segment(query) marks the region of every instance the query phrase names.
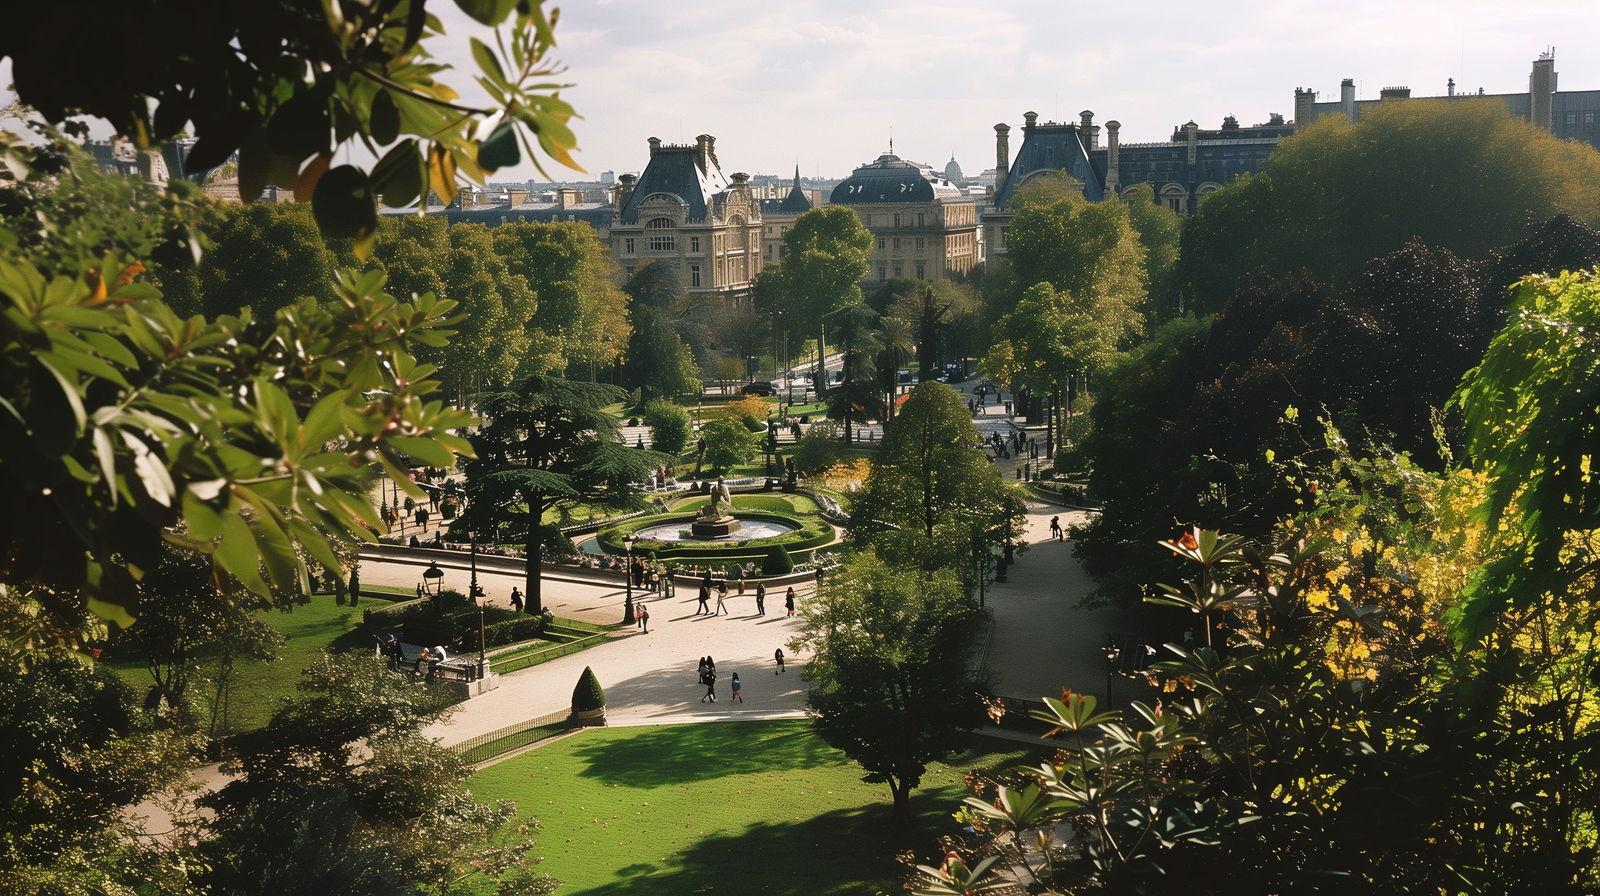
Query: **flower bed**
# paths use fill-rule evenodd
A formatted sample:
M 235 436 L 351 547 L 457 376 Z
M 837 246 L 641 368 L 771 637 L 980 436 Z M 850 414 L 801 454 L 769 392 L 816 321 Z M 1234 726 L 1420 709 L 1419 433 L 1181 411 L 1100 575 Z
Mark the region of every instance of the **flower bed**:
M 633 553 L 647 553 L 659 560 L 709 560 L 728 559 L 734 556 L 760 558 L 774 545 L 782 547 L 792 553 L 814 549 L 833 541 L 834 530 L 818 517 L 807 518 L 775 512 L 746 510 L 735 507 L 735 518 L 757 520 L 766 519 L 796 527 L 793 531 L 772 537 L 698 542 L 686 541 L 675 542 L 641 539 L 634 543 Z M 680 523 L 687 529 L 698 515 L 695 511 L 646 516 L 600 530 L 597 537 L 602 548 L 610 553 L 626 553 L 625 537 L 644 528 L 671 523 Z

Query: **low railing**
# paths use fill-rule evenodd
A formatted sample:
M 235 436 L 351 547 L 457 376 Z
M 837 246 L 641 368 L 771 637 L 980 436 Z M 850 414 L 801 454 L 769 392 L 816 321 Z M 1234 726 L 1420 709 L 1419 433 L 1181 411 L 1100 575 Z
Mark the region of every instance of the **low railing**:
M 538 741 L 572 727 L 570 712 L 559 711 L 508 726 L 450 745 L 449 749 L 459 754 L 467 764 L 476 764 Z

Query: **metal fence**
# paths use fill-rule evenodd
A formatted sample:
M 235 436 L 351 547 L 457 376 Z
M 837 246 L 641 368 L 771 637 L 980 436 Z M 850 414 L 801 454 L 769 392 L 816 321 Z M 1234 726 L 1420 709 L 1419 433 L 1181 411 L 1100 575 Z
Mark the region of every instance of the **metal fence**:
M 559 711 L 482 734 L 453 745 L 449 748 L 461 755 L 466 762 L 475 764 L 537 741 L 561 728 L 569 727 L 570 712 Z M 547 732 L 540 729 L 553 729 Z

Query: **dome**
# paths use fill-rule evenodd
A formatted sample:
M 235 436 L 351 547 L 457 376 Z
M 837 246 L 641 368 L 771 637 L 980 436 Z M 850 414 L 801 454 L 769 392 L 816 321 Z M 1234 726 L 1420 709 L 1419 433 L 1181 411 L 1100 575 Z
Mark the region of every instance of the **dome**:
M 886 153 L 854 170 L 851 176 L 835 187 L 830 196 L 831 203 L 845 205 L 899 203 L 923 203 L 943 199 L 956 199 L 961 197 L 961 191 L 943 175 L 929 166 L 902 159 L 892 153 Z
M 949 161 L 944 168 L 944 178 L 954 183 L 959 183 L 964 177 L 961 169 L 953 154 Z

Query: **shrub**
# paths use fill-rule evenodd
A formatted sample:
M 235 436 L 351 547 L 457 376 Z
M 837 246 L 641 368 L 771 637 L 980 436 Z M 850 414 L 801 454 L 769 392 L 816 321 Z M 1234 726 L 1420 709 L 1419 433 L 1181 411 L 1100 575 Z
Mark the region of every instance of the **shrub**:
M 725 412 L 728 417 L 739 421 L 752 431 L 764 430 L 766 420 L 771 416 L 773 404 L 761 396 L 749 395 L 727 404 Z
M 701 435 L 705 442 L 705 461 L 716 471 L 723 471 L 752 459 L 760 447 L 758 438 L 742 424 L 733 420 L 724 418 L 708 422 L 701 428 Z
M 838 427 L 831 422 L 819 422 L 811 427 L 805 434 L 798 439 L 792 454 L 797 469 L 808 474 L 812 474 L 826 469 L 836 463 L 841 457 L 841 447 L 837 441 L 839 433 Z
M 687 410 L 673 402 L 658 399 L 648 402 L 645 407 L 643 420 L 652 430 L 654 450 L 672 454 L 680 454 L 687 444 L 690 432 L 690 421 Z
M 787 550 L 780 546 L 774 545 L 768 551 L 762 563 L 762 572 L 768 576 L 776 576 L 785 575 L 793 571 L 794 564 Z
M 605 707 L 605 696 L 601 685 L 590 667 L 586 666 L 575 687 L 572 697 L 572 711 L 576 713 L 601 709 Z

